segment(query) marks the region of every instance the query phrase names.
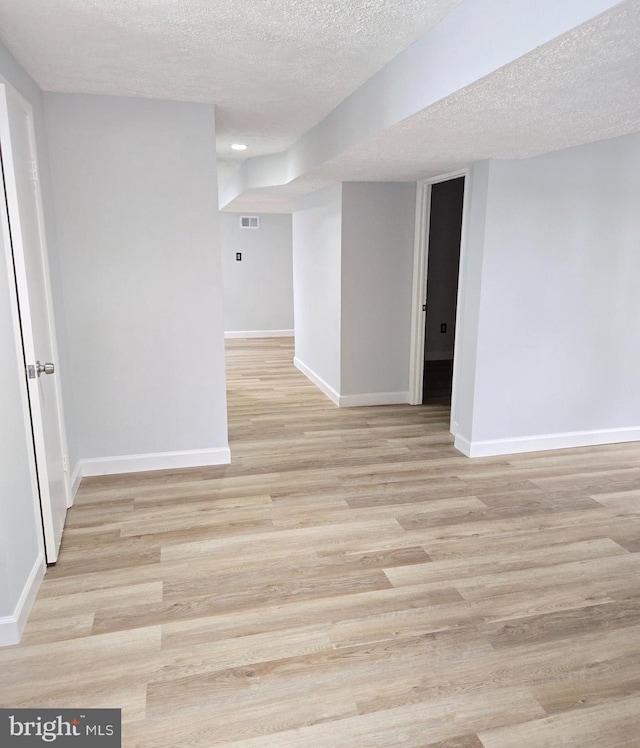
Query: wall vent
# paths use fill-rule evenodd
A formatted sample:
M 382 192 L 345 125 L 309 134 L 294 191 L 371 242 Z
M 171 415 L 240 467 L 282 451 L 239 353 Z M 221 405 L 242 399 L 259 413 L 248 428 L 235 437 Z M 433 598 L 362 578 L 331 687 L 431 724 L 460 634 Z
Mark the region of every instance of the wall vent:
M 259 216 L 240 216 L 240 227 L 247 229 L 259 229 Z

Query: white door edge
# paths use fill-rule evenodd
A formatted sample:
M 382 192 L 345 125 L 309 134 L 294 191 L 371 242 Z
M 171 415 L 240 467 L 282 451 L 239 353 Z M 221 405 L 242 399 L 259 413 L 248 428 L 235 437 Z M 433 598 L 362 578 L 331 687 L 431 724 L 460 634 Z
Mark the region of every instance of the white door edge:
M 13 257 L 13 272 L 16 278 L 17 298 L 19 306 L 19 322 L 26 365 L 33 365 L 36 361 L 32 320 L 30 312 L 24 249 L 20 231 L 11 232 L 9 214 L 18 215 L 18 196 L 15 183 L 8 176 L 15 172 L 12 149 L 2 147 L 2 160 L 4 179 L 5 200 L 0 200 L 0 221 Z M 50 503 L 49 480 L 45 448 L 45 442 L 37 378 L 26 379 L 29 398 L 30 417 L 35 451 L 36 469 L 41 504 Z M 8 88 L 28 117 L 30 144 L 37 171 L 37 153 L 32 108 L 30 104 L 4 80 L 0 79 L 0 146 L 11 142 L 10 120 L 7 105 L 6 92 Z M 67 468 L 64 474 L 64 487 L 67 506 L 72 502 L 68 464 L 68 456 L 59 377 L 55 378 L 55 388 L 59 414 L 58 429 Z M 45 511 L 39 507 L 38 511 L 42 517 L 44 540 L 48 563 L 54 563 L 57 559 L 58 551 L 53 524 Z M 53 352 L 56 363 L 59 359 L 57 348 L 49 272 L 43 272 L 49 328 Z M 35 189 L 41 250 L 44 266 L 48 269 L 48 257 L 40 190 Z
M 460 248 L 460 268 L 463 262 L 466 233 L 468 185 L 469 171 L 467 168 L 418 181 L 416 195 L 416 208 L 411 315 L 409 378 L 409 404 L 421 406 L 423 393 L 424 353 L 426 314 L 423 308 L 427 300 L 427 278 L 431 191 L 432 185 L 462 177 L 465 178 L 463 202 L 462 225 Z M 454 424 L 456 386 L 456 366 L 458 338 L 454 330 L 454 363 L 451 411 L 451 424 Z M 459 281 L 457 292 L 457 309 L 460 304 L 461 285 Z M 456 314 L 456 328 L 458 318 Z
M 74 498 L 71 487 L 70 467 L 64 413 L 61 381 L 59 369 L 60 356 L 57 341 L 53 295 L 49 272 L 44 272 L 44 281 L 53 356 L 58 368 L 58 374 L 54 379 L 54 383 L 59 415 L 58 425 L 59 436 L 63 451 L 64 469 L 64 484 L 67 508 L 72 505 Z M 44 217 L 41 188 L 35 189 L 38 223 L 38 230 L 45 268 L 50 269 L 49 257 Z M 35 128 L 32 108 L 30 104 L 20 97 L 27 106 L 30 142 L 34 158 L 34 168 L 39 182 L 40 175 Z
M 16 356 L 19 366 L 23 368 L 25 361 L 24 344 L 17 293 L 17 288 L 9 282 L 9 299 L 12 317 L 12 322 L 16 344 Z M 37 469 L 34 445 L 29 445 L 27 450 L 34 514 L 40 524 L 42 520 Z M 14 262 L 11 250 L 11 239 L 5 201 L 0 198 L 0 228 L 4 245 L 6 247 L 5 258 L 9 278 L 14 277 Z M 24 421 L 27 434 L 31 433 L 32 428 L 30 404 L 30 400 L 26 377 L 21 381 L 20 394 Z M 38 553 L 44 558 L 45 548 L 43 533 L 37 532 Z M 3 175 L 0 168 L 0 181 Z

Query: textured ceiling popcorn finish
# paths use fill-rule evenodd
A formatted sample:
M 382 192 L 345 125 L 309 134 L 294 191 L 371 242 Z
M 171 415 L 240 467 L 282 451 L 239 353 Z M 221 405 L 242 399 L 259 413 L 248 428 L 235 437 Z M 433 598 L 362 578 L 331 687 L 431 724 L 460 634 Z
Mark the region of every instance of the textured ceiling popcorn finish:
M 518 59 L 509 65 L 360 143 L 288 184 L 273 189 L 248 191 L 228 207 L 234 211 L 252 204 L 255 210 L 290 211 L 299 196 L 341 181 L 415 181 L 452 172 L 484 159 L 522 159 L 577 145 L 640 131 L 640 1 L 628 0 L 588 23 Z
M 621 4 L 611 12 L 530 53 L 498 71 L 366 141 L 304 177 L 324 186 L 342 180 L 414 181 L 457 170 L 479 160 L 528 158 L 572 146 L 640 131 L 640 2 Z M 298 185 L 292 192 L 295 197 L 302 190 Z
M 220 177 L 232 172 L 246 157 L 264 156 L 284 163 L 293 145 L 331 120 L 327 115 L 416 40 L 441 34 L 470 12 L 498 12 L 493 28 L 501 29 L 505 9 L 537 11 L 537 4 L 523 0 L 0 0 L 0 37 L 44 91 L 145 97 L 215 104 Z M 285 169 L 265 186 L 248 185 L 228 202 L 226 210 L 288 212 L 297 198 L 331 183 L 354 180 L 415 180 L 444 173 L 486 158 L 523 158 L 578 144 L 640 130 L 640 1 L 563 0 L 557 6 L 541 0 L 551 18 L 584 3 L 609 9 L 576 26 L 449 93 L 352 142 L 294 174 Z M 448 67 L 473 44 L 482 49 L 483 39 L 475 27 L 467 25 L 467 43 L 453 37 L 453 59 L 440 55 Z M 239 154 L 230 150 L 233 142 L 248 143 L 249 151 Z M 388 84 L 377 103 L 379 109 L 390 92 Z M 422 79 L 430 68 L 412 67 Z M 353 119 L 369 117 L 367 107 Z M 329 127 L 329 142 L 339 132 Z
M 438 21 L 462 0 L 1 0 L 0 5 L 0 37 L 44 91 L 130 96 L 216 104 L 219 154 L 231 157 L 231 142 L 248 143 L 252 156 L 281 151 L 290 145 L 346 97 L 352 91 Z

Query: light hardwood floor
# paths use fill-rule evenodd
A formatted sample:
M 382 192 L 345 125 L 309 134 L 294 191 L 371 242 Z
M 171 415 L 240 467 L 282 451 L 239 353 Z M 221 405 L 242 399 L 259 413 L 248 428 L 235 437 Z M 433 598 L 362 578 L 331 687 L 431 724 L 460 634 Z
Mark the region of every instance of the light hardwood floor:
M 47 573 L 21 645 L 0 651 L 0 705 L 15 707 L 122 707 L 124 747 L 349 748 L 611 748 L 640 746 L 640 443 L 471 460 L 453 450 L 446 406 L 337 409 L 293 367 L 291 340 L 228 341 L 229 420 L 233 461 L 230 466 L 84 480 L 68 518 L 59 563 Z

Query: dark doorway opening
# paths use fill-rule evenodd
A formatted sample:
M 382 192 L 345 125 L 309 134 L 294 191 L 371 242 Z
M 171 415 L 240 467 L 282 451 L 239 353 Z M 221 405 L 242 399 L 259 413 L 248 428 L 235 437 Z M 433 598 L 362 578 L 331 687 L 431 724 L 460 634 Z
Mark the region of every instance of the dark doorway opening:
M 423 404 L 435 404 L 450 405 L 452 390 L 454 345 L 464 190 L 464 176 L 454 179 L 433 184 L 431 188 L 427 272 L 427 305 L 425 331 L 425 355 L 423 375 Z

